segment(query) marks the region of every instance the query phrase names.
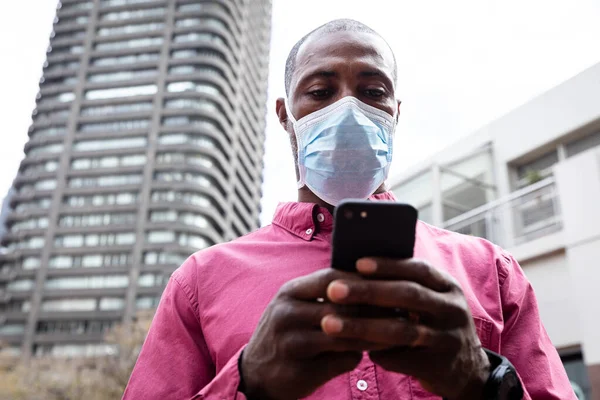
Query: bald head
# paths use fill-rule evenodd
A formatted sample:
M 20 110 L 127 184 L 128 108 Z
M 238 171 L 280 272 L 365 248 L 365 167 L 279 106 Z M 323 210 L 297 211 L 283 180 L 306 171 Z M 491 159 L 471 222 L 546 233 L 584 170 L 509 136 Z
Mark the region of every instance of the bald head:
M 307 40 L 313 37 L 339 32 L 353 32 L 371 34 L 380 38 L 385 41 L 377 32 L 366 25 L 360 22 L 350 19 L 337 19 L 320 26 L 307 34 L 296 43 L 290 52 L 287 58 L 285 70 L 285 86 L 286 94 L 288 97 L 293 77 L 296 70 L 296 60 L 301 47 Z M 397 79 L 397 65 L 394 53 L 389 47 L 393 60 L 393 79 L 395 83 Z

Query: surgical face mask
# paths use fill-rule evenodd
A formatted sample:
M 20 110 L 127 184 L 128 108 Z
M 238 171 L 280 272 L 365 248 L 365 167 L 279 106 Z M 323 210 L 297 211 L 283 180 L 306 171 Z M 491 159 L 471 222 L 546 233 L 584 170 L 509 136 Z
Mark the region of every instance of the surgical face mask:
M 299 175 L 298 188 L 306 186 L 316 195 L 324 201 L 335 206 L 346 198 L 367 199 L 383 183 L 387 177 L 392 159 L 393 137 L 396 125 L 396 119 L 384 111 L 368 105 L 353 97 L 346 97 L 297 121 L 293 116 L 286 100 L 287 115 L 293 125 L 298 145 L 298 161 Z

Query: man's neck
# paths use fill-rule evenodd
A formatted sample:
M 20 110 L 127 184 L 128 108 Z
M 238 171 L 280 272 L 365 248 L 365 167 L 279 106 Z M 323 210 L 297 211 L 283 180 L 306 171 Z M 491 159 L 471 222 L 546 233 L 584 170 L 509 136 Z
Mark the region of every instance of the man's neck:
M 333 214 L 334 206 L 331 205 L 322 200 L 305 186 L 301 187 L 303 188 L 298 189 L 298 202 L 311 203 L 318 204 L 318 205 L 327 209 Z M 384 182 L 373 194 L 379 194 L 388 191 L 387 187 Z

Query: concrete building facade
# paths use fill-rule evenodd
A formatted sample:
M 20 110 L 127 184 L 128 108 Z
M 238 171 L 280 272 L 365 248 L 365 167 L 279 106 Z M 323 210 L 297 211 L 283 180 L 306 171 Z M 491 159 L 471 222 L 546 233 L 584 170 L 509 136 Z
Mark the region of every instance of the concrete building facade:
M 104 333 L 116 323 L 131 320 L 137 311 L 155 307 L 170 273 L 196 250 L 243 235 L 259 226 L 271 13 L 271 0 L 63 0 L 59 5 L 24 158 L 17 175 L 0 256 L 0 340 L 7 344 L 5 351 L 23 355 L 95 355 L 112 351 L 102 341 Z
M 536 292 L 543 321 L 554 344 L 558 349 L 574 386 L 587 398 L 600 399 L 600 309 L 600 216 L 600 63 L 507 114 L 392 180 L 392 189 L 400 201 L 411 203 L 420 210 L 421 219 L 434 225 L 462 233 L 484 237 L 510 251 L 520 263 Z

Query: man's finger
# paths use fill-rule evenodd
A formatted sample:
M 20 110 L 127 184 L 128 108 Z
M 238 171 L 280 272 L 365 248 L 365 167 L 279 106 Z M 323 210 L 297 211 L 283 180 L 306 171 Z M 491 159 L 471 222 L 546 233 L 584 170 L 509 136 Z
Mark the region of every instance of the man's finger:
M 351 280 L 333 280 L 327 288 L 327 298 L 333 302 L 340 304 L 363 304 L 381 307 L 385 307 L 420 313 L 429 314 L 435 317 L 444 317 L 444 319 L 456 317 L 458 323 L 463 323 L 461 316 L 464 312 L 460 305 L 453 302 L 455 296 L 434 291 L 418 283 L 411 281 Z
M 364 258 L 357 261 L 356 268 L 361 275 L 374 279 L 408 280 L 413 281 L 438 292 L 448 292 L 458 287 L 456 280 L 448 273 L 434 267 L 426 261 L 415 259 L 398 260 L 392 259 L 373 257 L 375 258 Z
M 325 353 L 374 351 L 388 348 L 390 346 L 380 343 L 373 343 L 358 339 L 353 339 L 329 336 L 320 330 L 298 331 L 289 334 L 282 338 L 281 343 L 285 352 L 291 356 L 300 359 L 309 359 Z
M 379 343 L 391 347 L 438 347 L 443 339 L 444 335 L 443 333 L 427 326 L 413 323 L 408 320 L 401 318 L 376 319 L 372 318 L 349 318 L 332 315 L 328 315 L 322 319 L 321 325 L 324 332 L 328 335 L 333 337 L 359 340 L 370 343 Z
M 287 282 L 280 288 L 279 295 L 302 300 L 313 300 L 325 297 L 328 284 L 333 280 L 338 279 L 349 279 L 347 280 L 361 279 L 360 275 L 341 271 L 331 268 L 326 268 L 305 276 L 299 277 Z

